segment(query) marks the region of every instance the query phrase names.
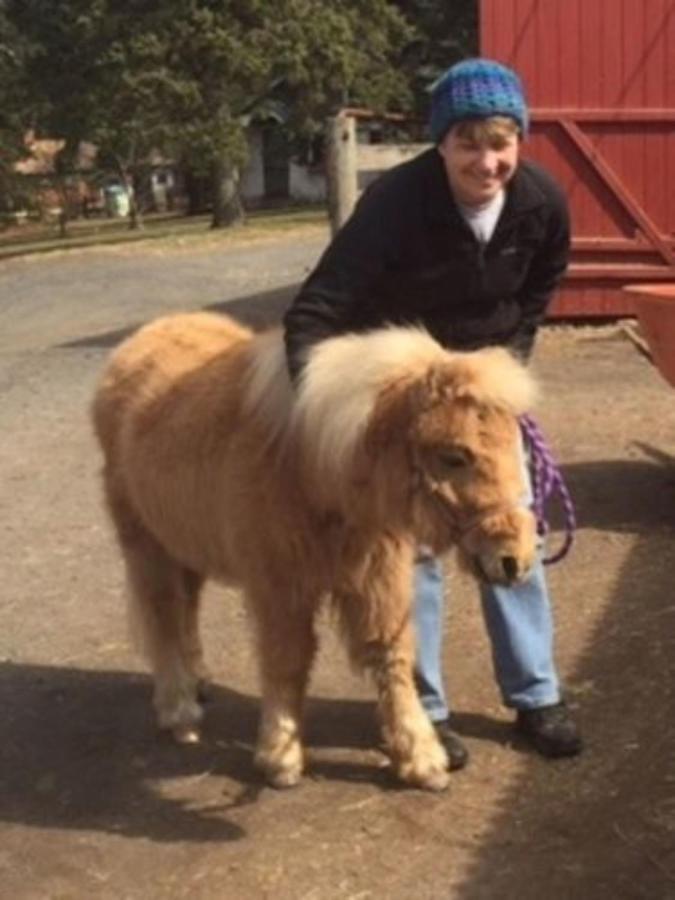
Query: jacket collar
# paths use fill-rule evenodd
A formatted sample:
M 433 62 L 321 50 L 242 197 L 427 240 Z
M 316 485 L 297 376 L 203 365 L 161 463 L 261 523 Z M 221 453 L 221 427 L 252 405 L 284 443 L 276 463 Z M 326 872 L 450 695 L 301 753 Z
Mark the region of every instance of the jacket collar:
M 426 172 L 426 198 L 428 215 L 432 221 L 447 223 L 463 223 L 463 219 L 450 189 L 442 159 L 436 148 L 432 147 L 422 155 Z M 521 160 L 515 173 L 506 188 L 506 200 L 500 219 L 502 223 L 537 208 L 546 202 L 546 197 L 536 182 L 532 168 L 532 164 L 525 160 Z

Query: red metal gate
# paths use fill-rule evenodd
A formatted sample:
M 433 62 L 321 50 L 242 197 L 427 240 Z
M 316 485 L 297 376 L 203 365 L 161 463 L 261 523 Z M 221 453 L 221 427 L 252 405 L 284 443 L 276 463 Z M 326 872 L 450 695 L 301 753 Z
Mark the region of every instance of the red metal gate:
M 631 299 L 619 289 L 626 284 L 649 281 L 675 281 L 675 0 L 481 0 L 481 53 L 514 67 L 524 79 L 532 115 L 532 131 L 524 152 L 542 162 L 557 178 L 569 196 L 573 223 L 573 255 L 569 273 L 552 310 L 552 315 L 601 316 L 631 313 Z

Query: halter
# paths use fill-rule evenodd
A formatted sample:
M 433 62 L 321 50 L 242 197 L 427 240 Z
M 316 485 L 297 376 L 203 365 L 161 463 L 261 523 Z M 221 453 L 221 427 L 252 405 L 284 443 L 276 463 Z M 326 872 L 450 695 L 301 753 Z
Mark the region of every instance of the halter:
M 535 516 L 537 533 L 544 538 L 550 530 L 545 513 L 546 502 L 555 494 L 559 496 L 565 515 L 565 536 L 562 547 L 553 555 L 542 560 L 544 565 L 556 564 L 567 555 L 573 543 L 576 526 L 576 514 L 570 494 L 561 472 L 550 451 L 540 428 L 530 416 L 524 414 L 518 417 L 518 422 L 531 455 L 533 500 L 532 509 Z M 422 487 L 437 506 L 450 526 L 456 543 L 486 518 L 507 508 L 502 506 L 488 508 L 465 524 L 460 524 L 460 518 L 436 483 L 416 460 L 411 460 L 414 477 L 413 489 Z
M 543 435 L 535 421 L 529 415 L 520 415 L 519 424 L 525 440 L 530 449 L 532 463 L 533 509 L 536 518 L 538 534 L 543 538 L 550 530 L 545 514 L 545 503 L 556 493 L 563 507 L 565 518 L 565 537 L 562 547 L 551 556 L 543 559 L 543 565 L 553 564 L 564 558 L 572 546 L 576 524 L 575 509 L 568 489 L 561 472 L 550 451 Z
M 465 522 L 461 521 L 461 517 L 451 504 L 439 485 L 429 476 L 424 467 L 413 461 L 412 470 L 414 475 L 413 490 L 422 488 L 438 508 L 443 517 L 449 525 L 453 535 L 454 542 L 459 544 L 464 536 L 480 525 L 486 518 L 505 511 L 510 511 L 516 507 L 504 504 L 496 504 L 482 509 L 479 513 L 472 516 Z

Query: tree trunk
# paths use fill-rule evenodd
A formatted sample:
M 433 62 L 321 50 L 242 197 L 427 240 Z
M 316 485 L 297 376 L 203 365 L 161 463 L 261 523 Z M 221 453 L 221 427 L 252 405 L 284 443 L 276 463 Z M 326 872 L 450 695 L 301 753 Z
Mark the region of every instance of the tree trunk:
M 68 203 L 69 201 L 66 177 L 62 172 L 58 172 L 58 166 L 54 183 L 59 201 L 59 206 L 57 218 L 58 232 L 58 237 L 61 239 L 68 237 L 68 224 L 69 220 Z
M 143 223 L 136 197 L 137 197 L 132 174 L 129 170 L 124 162 L 119 158 L 114 156 L 115 164 L 122 185 L 126 191 L 129 202 L 129 229 L 134 230 L 143 228 Z
M 207 211 L 211 195 L 209 180 L 206 176 L 200 177 L 189 166 L 183 165 L 181 171 L 184 192 L 187 198 L 187 203 L 186 216 L 193 216 L 201 214 Z
M 211 228 L 227 227 L 234 225 L 243 224 L 245 216 L 239 192 L 239 171 L 235 168 L 230 166 L 223 160 L 215 160 L 212 169 L 213 212 Z
M 129 199 L 129 230 L 139 230 L 144 228 L 144 224 L 142 218 L 137 200 L 138 192 L 137 192 L 133 177 L 129 172 L 123 172 L 124 185 Z

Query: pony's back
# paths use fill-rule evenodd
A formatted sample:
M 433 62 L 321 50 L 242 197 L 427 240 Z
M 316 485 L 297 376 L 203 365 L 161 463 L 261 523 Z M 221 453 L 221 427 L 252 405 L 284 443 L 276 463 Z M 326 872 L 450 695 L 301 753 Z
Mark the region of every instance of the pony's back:
M 97 390 L 92 409 L 94 425 L 105 454 L 109 458 L 119 440 L 124 417 L 136 414 L 151 419 L 159 414 L 175 416 L 177 410 L 164 408 L 167 397 L 174 400 L 182 394 L 181 387 L 189 384 L 192 394 L 198 386 L 199 374 L 205 367 L 212 372 L 215 366 L 223 369 L 223 375 L 230 375 L 232 360 L 229 352 L 235 345 L 249 342 L 251 331 L 226 317 L 205 313 L 164 316 L 143 327 L 124 341 L 111 356 Z M 208 378 L 190 402 L 193 406 L 209 396 Z
M 223 316 L 199 313 L 165 317 L 149 324 L 127 339 L 112 355 L 95 397 L 92 412 L 95 429 L 103 450 L 105 491 L 120 534 L 143 528 L 177 557 L 201 569 L 211 569 L 224 555 L 222 546 L 211 546 L 204 534 L 220 535 L 222 510 L 239 477 L 238 461 L 248 459 L 234 444 L 247 440 L 248 431 L 240 427 L 242 390 L 252 339 L 252 331 Z

